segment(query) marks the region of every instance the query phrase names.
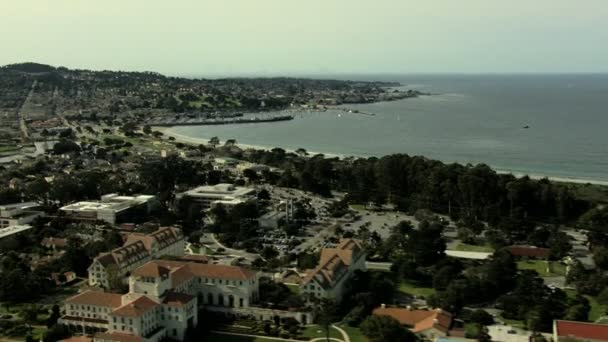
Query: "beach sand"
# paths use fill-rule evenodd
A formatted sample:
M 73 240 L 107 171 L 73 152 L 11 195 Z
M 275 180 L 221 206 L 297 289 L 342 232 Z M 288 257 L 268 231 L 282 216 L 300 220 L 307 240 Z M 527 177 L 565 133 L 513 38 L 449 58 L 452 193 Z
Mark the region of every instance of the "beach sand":
M 173 127 L 157 126 L 153 126 L 150 128 L 154 131 L 162 132 L 166 136 L 175 138 L 175 141 L 189 144 L 200 145 L 200 144 L 207 145 L 211 137 L 199 138 L 195 138 L 183 135 L 176 133 L 171 129 Z M 242 149 L 249 149 L 270 151 L 276 147 L 256 145 L 247 144 L 243 144 L 238 142 L 235 145 Z M 315 156 L 313 155 L 321 154 L 329 158 L 346 158 L 346 156 L 337 154 L 311 151 L 306 150 L 309 156 Z M 279 147 L 287 151 L 285 152 L 296 153 L 296 149 L 288 149 L 281 147 Z

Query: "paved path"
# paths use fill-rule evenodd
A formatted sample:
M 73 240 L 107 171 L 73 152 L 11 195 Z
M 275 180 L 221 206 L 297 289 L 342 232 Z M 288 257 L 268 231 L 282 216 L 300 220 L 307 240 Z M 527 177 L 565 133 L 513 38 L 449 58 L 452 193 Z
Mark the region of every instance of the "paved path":
M 350 342 L 350 338 L 348 334 L 342 329 L 339 327 L 335 325 L 332 325 L 333 328 L 339 331 L 342 335 L 344 342 Z
M 279 341 L 296 342 L 302 342 L 303 340 L 286 339 L 282 338 L 265 336 L 253 335 L 248 334 L 232 333 L 220 331 L 213 331 L 212 329 L 211 333 L 237 336 L 257 338 L 261 338 L 269 340 Z M 326 341 L 327 340 L 324 336 L 319 338 L 315 338 L 310 340 L 310 342 L 322 341 Z M 330 337 L 329 340 L 337 342 L 345 342 L 344 340 L 341 340 L 337 338 L 334 338 Z M 347 340 L 346 342 L 350 342 L 350 340 Z M 336 328 L 340 330 L 342 329 Z
M 237 257 L 242 257 L 253 261 L 259 257 L 260 257 L 259 254 L 251 253 L 249 253 L 243 250 L 234 249 L 223 245 L 222 243 L 217 240 L 214 234 L 205 234 L 205 237 L 209 237 L 214 244 L 224 249 L 227 254 L 229 254 L 233 255 Z

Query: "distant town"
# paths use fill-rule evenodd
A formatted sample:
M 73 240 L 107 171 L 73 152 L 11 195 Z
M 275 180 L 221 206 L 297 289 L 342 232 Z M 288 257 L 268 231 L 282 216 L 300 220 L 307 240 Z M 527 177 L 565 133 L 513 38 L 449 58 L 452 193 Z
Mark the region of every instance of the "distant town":
M 213 137 L 199 145 L 164 134 L 160 126 L 233 124 L 292 119 L 290 111 L 305 109 L 325 110 L 350 104 L 400 100 L 428 95 L 395 83 L 276 78 L 185 79 L 152 73 L 76 70 L 26 62 L 0 68 L 0 326 L 0 341 L 139 342 L 180 341 L 334 341 L 339 342 L 414 341 L 536 341 L 608 341 L 608 188 L 600 185 L 563 183 L 497 173 L 486 165 L 446 164 L 423 157 L 398 154 L 375 158 L 332 158 L 300 148 L 296 150 L 243 148 L 236 140 Z

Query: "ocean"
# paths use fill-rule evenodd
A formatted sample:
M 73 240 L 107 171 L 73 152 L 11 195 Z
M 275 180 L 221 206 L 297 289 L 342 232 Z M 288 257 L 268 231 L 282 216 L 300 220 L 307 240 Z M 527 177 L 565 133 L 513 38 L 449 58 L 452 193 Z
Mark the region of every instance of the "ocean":
M 362 80 L 397 81 L 403 83 L 403 89 L 416 89 L 434 95 L 397 101 L 344 106 L 351 109 L 377 114 L 373 116 L 339 111 L 302 111 L 291 121 L 268 123 L 216 126 L 181 126 L 170 129 L 174 133 L 194 138 L 206 138 L 217 136 L 222 140 L 233 138 L 243 144 L 290 149 L 302 148 L 313 152 L 350 156 L 380 156 L 395 153 L 419 155 L 447 162 L 470 163 L 485 163 L 498 170 L 520 175 L 543 176 L 568 180 L 608 182 L 608 74 L 534 75 L 454 75 L 358 75 L 334 77 L 343 79 Z

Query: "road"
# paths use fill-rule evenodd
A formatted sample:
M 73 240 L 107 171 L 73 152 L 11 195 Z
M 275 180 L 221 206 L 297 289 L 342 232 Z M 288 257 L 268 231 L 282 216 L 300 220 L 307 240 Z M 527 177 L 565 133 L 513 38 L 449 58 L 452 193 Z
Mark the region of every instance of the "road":
M 29 134 L 28 129 L 26 123 L 26 119 L 25 114 L 23 110 L 32 97 L 35 91 L 35 89 L 37 85 L 37 81 L 35 79 L 28 94 L 21 107 L 18 112 L 18 116 L 20 124 L 20 128 L 22 136 L 22 138 L 24 142 L 28 140 L 29 138 Z
M 218 241 L 214 235 L 215 234 L 205 233 L 201 239 L 201 242 L 206 245 L 215 250 L 219 248 L 224 248 L 225 252 L 233 256 L 237 257 L 241 257 L 252 261 L 260 257 L 259 254 L 251 253 L 241 250 L 234 249 L 229 247 L 225 246 Z

